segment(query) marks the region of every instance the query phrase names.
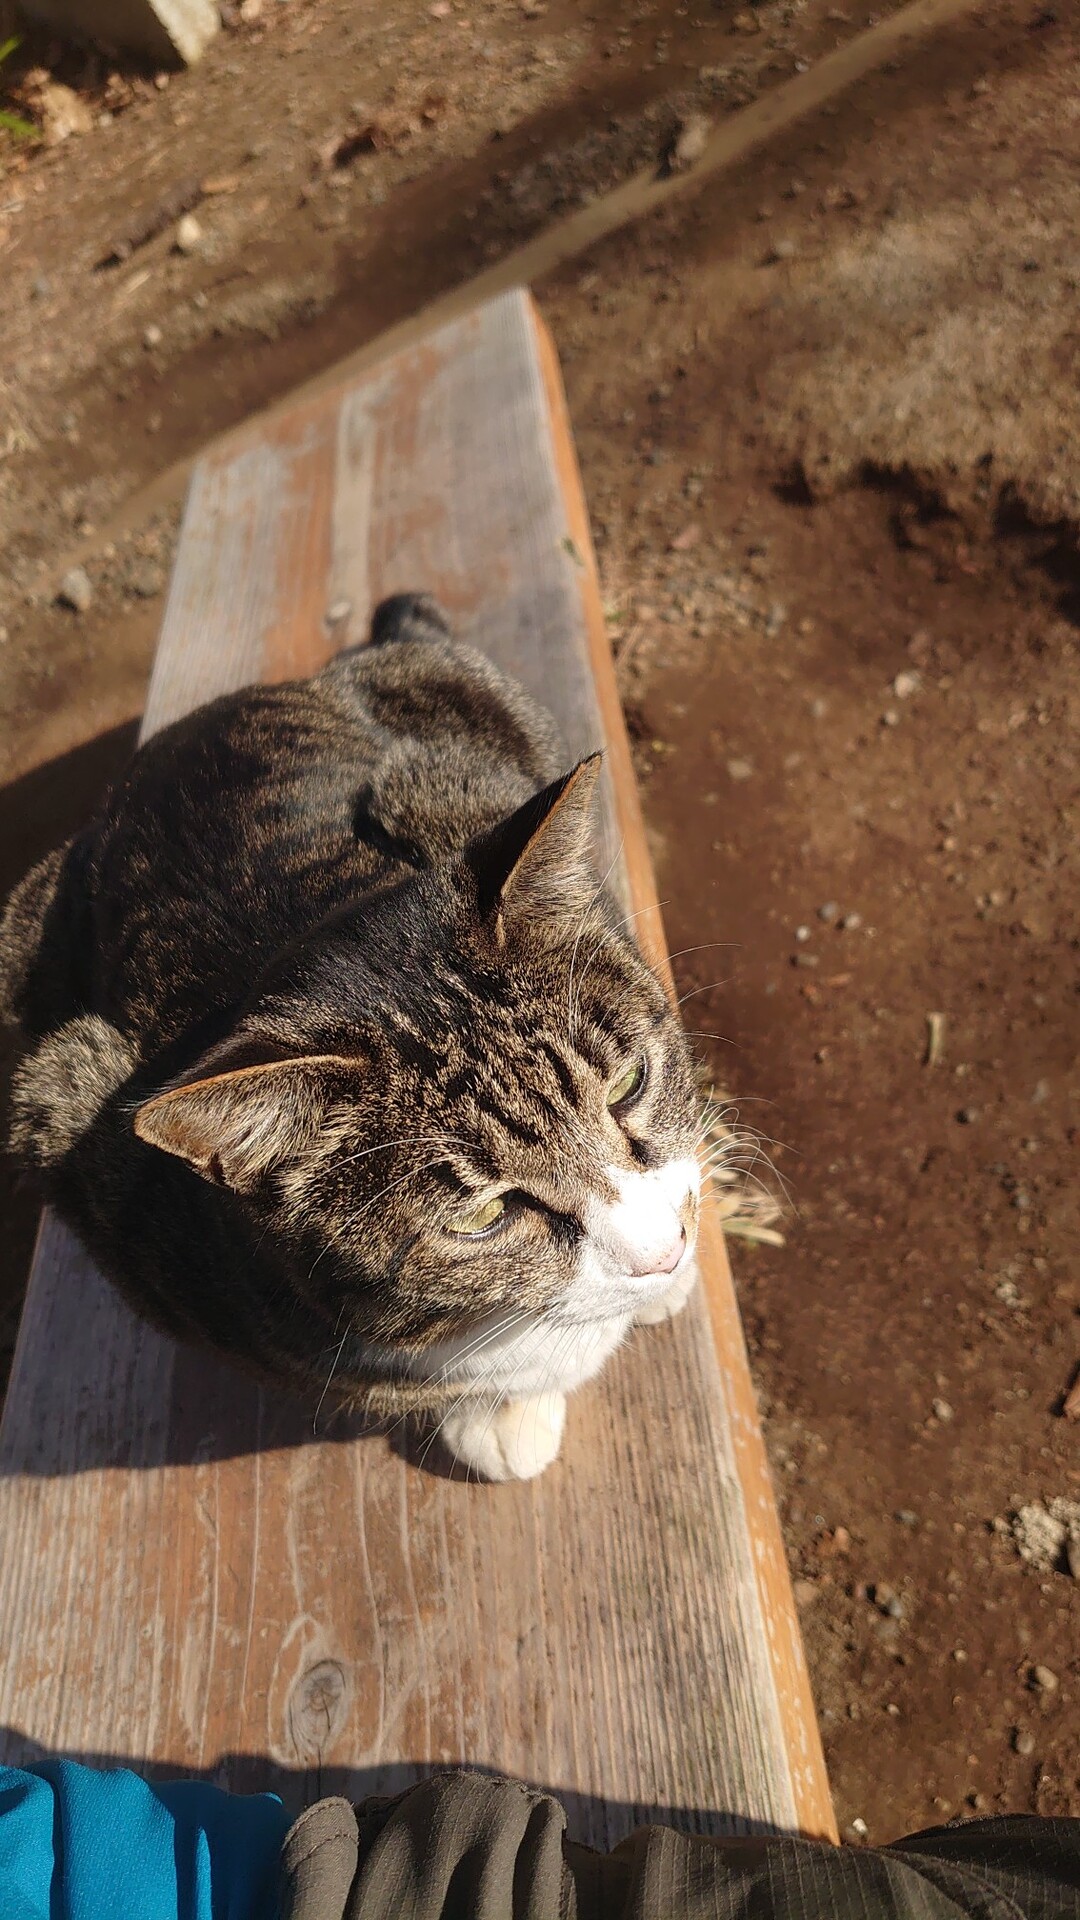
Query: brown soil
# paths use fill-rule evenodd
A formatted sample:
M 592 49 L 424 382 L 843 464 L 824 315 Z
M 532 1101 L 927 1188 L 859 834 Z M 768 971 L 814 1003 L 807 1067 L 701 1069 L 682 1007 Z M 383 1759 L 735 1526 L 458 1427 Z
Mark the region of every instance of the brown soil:
M 1077 1432 L 1059 1413 L 1080 1354 L 1076 1196 L 1078 653 L 1080 607 L 1075 182 L 1080 153 L 1080 33 L 1065 9 L 1002 0 L 868 83 L 686 202 L 613 240 L 538 291 L 562 353 L 681 988 L 709 1070 L 761 1134 L 795 1201 L 783 1250 L 734 1250 L 842 1826 L 877 1840 L 972 1809 L 1080 1813 L 1078 1587 L 1063 1563 L 1041 1571 L 1019 1558 L 1009 1519 L 1024 1502 L 1080 1496 Z M 656 5 L 409 5 L 362 13 L 341 0 L 265 0 L 257 23 L 221 37 L 200 73 L 154 84 L 49 56 L 111 122 L 48 153 L 0 157 L 0 252 L 4 259 L 0 522 L 10 589 L 0 610 L 4 884 L 78 821 L 130 749 L 176 524 L 168 515 L 101 550 L 91 530 L 169 462 L 659 153 L 681 113 L 732 111 L 864 24 L 819 0 L 734 11 Z M 184 258 L 163 231 L 118 267 L 95 268 L 114 240 L 188 179 L 222 186 L 197 206 L 204 243 Z M 29 1252 L 33 1210 L 6 1188 L 2 1295 L 10 1330 Z M 76 542 L 88 543 L 94 605 L 80 618 L 53 602 L 54 575 Z M 319 167 L 320 148 L 373 127 L 348 165 Z M 945 1016 L 943 1057 L 926 1065 L 928 1014 Z

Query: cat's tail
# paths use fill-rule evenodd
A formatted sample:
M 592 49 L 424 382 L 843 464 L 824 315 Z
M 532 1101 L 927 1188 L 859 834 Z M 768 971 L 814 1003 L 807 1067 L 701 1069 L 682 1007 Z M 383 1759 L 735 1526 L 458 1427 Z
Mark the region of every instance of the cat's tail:
M 81 1015 L 50 1035 L 18 1066 L 12 1084 L 9 1147 L 24 1166 L 45 1173 L 57 1165 L 93 1124 L 108 1099 L 126 1082 L 139 1062 L 133 1045 L 112 1025 L 96 1015 Z
M 386 597 L 376 606 L 372 618 L 370 640 L 372 647 L 403 641 L 445 641 L 453 638 L 452 629 L 437 601 L 431 594 L 408 592 Z

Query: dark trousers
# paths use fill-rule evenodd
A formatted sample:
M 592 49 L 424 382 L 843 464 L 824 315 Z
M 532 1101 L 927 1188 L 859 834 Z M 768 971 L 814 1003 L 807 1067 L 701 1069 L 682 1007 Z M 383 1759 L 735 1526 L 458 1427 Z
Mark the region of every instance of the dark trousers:
M 644 1828 L 607 1856 L 566 1841 L 564 1812 L 555 1799 L 515 1783 L 455 1772 L 424 1782 L 393 1801 L 367 1802 L 355 1810 L 344 1800 L 324 1800 L 308 1810 L 289 1832 L 283 1852 L 282 1920 L 965 1920 L 1080 1920 L 1080 1822 L 1011 1817 L 933 1829 L 880 1849 L 853 1849 L 788 1838 L 713 1841 L 663 1828 Z

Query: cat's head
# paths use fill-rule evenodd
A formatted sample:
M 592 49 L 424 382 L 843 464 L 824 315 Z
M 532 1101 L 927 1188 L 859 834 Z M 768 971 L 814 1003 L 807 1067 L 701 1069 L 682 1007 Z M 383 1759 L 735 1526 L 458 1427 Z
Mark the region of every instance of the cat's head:
M 495 1319 L 538 1316 L 569 1329 L 629 1316 L 656 1301 L 692 1254 L 698 1221 L 697 1108 L 688 1048 L 667 996 L 589 866 L 590 808 L 600 758 L 595 755 L 466 847 L 459 858 L 410 877 L 325 922 L 285 957 L 258 990 L 237 1032 L 187 1079 L 144 1104 L 134 1118 L 139 1137 L 237 1193 L 295 1253 L 296 1284 L 319 1313 L 392 1350 L 421 1355 Z

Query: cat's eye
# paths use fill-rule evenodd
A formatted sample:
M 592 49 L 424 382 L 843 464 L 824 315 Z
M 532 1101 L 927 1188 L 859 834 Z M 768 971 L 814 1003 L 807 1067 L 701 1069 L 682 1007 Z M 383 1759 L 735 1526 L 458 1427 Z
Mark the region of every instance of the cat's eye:
M 455 1215 L 446 1223 L 447 1231 L 458 1237 L 467 1238 L 478 1237 L 490 1231 L 503 1218 L 506 1208 L 505 1196 L 499 1195 L 469 1209 L 465 1209 Z
M 639 1097 L 644 1088 L 647 1075 L 647 1064 L 644 1056 L 640 1056 L 625 1067 L 609 1085 L 606 1096 L 607 1107 L 611 1110 L 628 1105 Z

